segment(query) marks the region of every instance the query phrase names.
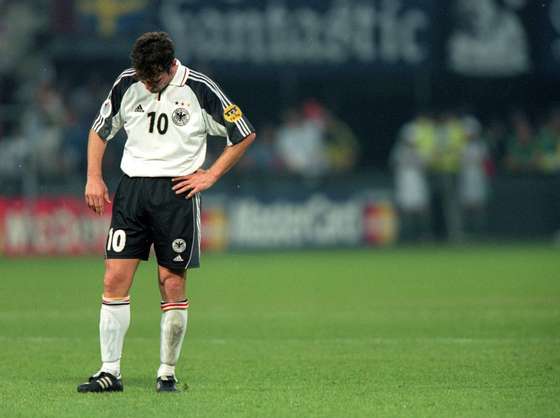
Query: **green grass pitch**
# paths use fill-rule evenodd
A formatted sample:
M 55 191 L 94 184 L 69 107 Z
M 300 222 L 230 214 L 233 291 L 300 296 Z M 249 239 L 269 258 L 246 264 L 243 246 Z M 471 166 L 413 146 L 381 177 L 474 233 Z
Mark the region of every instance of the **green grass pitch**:
M 159 357 L 159 302 L 153 261 L 140 265 L 131 295 L 132 319 L 122 359 L 124 394 L 78 394 L 75 387 L 99 366 L 98 319 L 103 267 L 101 258 L 42 258 L 0 259 L 0 417 L 89 417 L 291 417 L 560 417 L 560 248 L 537 244 L 471 247 L 443 247 L 273 253 L 208 254 L 202 257 L 203 267 L 191 273 L 188 284 L 191 302 L 188 331 L 177 376 L 191 386 L 181 394 L 156 394 L 154 389 Z

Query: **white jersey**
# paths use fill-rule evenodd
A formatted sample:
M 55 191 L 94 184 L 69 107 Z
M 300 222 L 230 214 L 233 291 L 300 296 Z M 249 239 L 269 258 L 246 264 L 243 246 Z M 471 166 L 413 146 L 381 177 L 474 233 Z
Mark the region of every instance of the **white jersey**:
M 204 164 L 206 153 L 206 139 L 208 134 L 226 137 L 228 145 L 237 144 L 254 131 L 251 123 L 210 78 L 183 65 L 177 60 L 178 68 L 170 84 L 161 93 L 152 93 L 136 78 L 134 69 L 128 69 L 121 73 L 115 82 L 92 127 L 104 140 L 110 140 L 124 126 L 127 136 L 121 163 L 121 170 L 130 177 L 171 177 L 193 173 Z

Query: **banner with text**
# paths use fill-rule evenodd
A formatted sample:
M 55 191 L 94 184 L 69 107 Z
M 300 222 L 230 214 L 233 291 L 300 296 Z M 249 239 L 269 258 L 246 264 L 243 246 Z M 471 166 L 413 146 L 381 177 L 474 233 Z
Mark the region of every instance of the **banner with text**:
M 310 66 L 314 65 L 347 66 L 351 64 L 390 68 L 413 68 L 428 63 L 431 55 L 432 23 L 432 0 L 424 0 L 328 1 L 276 1 L 258 2 L 254 1 L 220 2 L 170 0 L 160 3 L 159 18 L 164 28 L 177 40 L 178 56 L 192 57 L 195 61 L 263 66 L 272 65 Z
M 202 215 L 202 247 L 207 250 L 219 251 L 227 249 L 276 249 L 373 246 L 391 244 L 397 237 L 397 223 L 395 211 L 390 201 L 384 198 L 351 197 L 344 199 L 332 199 L 320 192 L 303 199 L 294 200 L 287 198 L 265 201 L 253 196 L 243 197 L 211 196 L 207 201 L 203 200 Z M 0 255 L 73 255 L 103 253 L 110 220 L 110 207 L 101 218 L 92 213 L 83 203 L 81 199 L 70 197 L 42 198 L 30 203 L 20 199 L 0 199 Z
M 110 1 L 100 0 L 52 0 L 49 10 L 49 28 L 53 31 L 54 51 L 61 55 L 112 56 L 117 59 L 125 59 L 135 38 L 144 31 L 165 30 L 175 39 L 177 54 L 186 64 L 203 65 L 230 71 L 240 77 L 252 74 L 283 71 L 308 73 L 357 70 L 372 72 L 388 71 L 408 73 L 419 70 L 450 71 L 464 76 L 485 77 L 509 77 L 532 73 L 557 77 L 560 66 L 560 0 L 532 2 L 525 0 L 369 0 L 263 0 L 167 0 L 163 1 L 131 0 Z M 13 2 L 7 5 L 3 18 L 9 20 L 16 13 L 26 13 L 30 19 L 29 25 L 6 25 L 6 36 L 12 41 L 0 48 L 8 58 L 0 61 L 0 67 L 8 67 L 45 29 L 37 15 L 37 8 L 28 2 Z M 17 48 L 9 47 L 17 41 Z

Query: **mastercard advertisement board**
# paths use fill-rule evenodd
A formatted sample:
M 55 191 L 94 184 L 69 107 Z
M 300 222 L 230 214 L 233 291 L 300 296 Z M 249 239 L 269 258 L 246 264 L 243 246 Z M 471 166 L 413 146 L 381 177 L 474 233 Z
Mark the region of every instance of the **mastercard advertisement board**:
M 376 246 L 392 244 L 397 238 L 397 220 L 391 200 L 356 197 L 344 199 L 332 199 L 321 193 L 317 193 L 303 199 L 293 200 L 284 198 L 272 201 L 263 201 L 254 196 L 229 198 L 210 198 L 202 203 L 202 248 L 208 251 L 222 251 L 230 249 L 277 249 Z M 103 216 L 97 216 L 87 208 L 81 199 L 74 197 L 45 197 L 31 201 L 15 198 L 0 198 L 0 254 L 8 256 L 49 255 L 82 255 L 103 253 L 110 222 L 110 206 Z

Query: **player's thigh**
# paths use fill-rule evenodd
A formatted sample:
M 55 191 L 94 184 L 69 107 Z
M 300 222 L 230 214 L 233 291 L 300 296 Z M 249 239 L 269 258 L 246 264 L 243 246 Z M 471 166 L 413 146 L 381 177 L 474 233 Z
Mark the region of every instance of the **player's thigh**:
M 155 254 L 159 265 L 173 271 L 178 271 L 199 266 L 200 248 L 200 199 L 198 195 L 188 200 L 183 196 L 177 196 L 171 191 L 172 195 L 168 200 L 166 205 L 158 212 L 153 214 L 154 233 L 153 237 Z
M 149 256 L 149 251 L 152 241 L 152 236 L 149 222 L 150 220 L 146 213 L 146 206 L 144 184 L 140 178 L 131 178 L 127 176 L 123 176 L 120 182 L 113 201 L 113 205 L 111 223 L 107 236 L 105 250 L 107 259 L 138 259 L 147 260 Z
M 109 297 L 122 297 L 127 296 L 133 281 L 134 275 L 140 261 L 139 259 L 106 259 L 105 262 L 104 289 L 104 296 Z

